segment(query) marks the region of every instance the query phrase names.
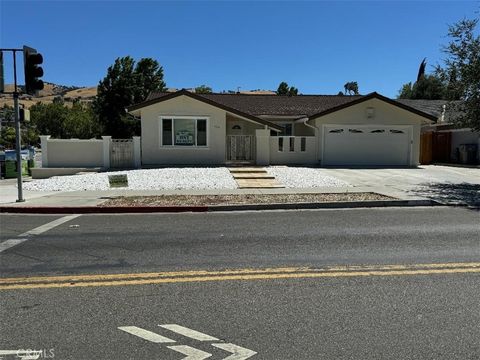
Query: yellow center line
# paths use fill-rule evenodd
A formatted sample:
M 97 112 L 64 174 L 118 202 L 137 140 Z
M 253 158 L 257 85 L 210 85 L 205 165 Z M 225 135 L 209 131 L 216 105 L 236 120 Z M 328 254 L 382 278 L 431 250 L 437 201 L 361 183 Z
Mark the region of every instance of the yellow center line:
M 302 267 L 292 268 L 246 269 L 218 271 L 193 271 L 177 272 L 122 274 L 92 275 L 41 277 L 0 279 L 0 290 L 47 288 L 118 286 L 133 285 L 140 285 L 224 281 L 245 280 L 243 281 L 260 280 L 290 279 L 327 278 L 386 276 L 438 275 L 443 274 L 463 274 L 480 273 L 480 263 L 448 263 L 444 264 L 383 265 L 349 266 L 339 266 L 316 269 Z

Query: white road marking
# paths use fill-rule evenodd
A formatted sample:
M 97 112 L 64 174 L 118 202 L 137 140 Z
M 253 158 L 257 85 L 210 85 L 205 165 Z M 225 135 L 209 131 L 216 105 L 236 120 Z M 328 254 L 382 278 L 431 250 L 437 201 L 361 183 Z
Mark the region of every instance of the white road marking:
M 125 326 L 123 327 L 118 327 L 118 329 L 126 332 L 141 338 L 148 341 L 156 343 L 175 343 L 176 341 L 155 333 L 135 326 Z
M 203 351 L 189 346 L 183 345 L 179 345 L 177 346 L 168 346 L 166 347 L 170 349 L 181 353 L 185 355 L 187 355 L 188 356 L 181 359 L 182 360 L 202 360 L 208 358 L 212 356 L 212 354 Z
M 19 235 L 20 237 L 27 236 L 38 235 L 64 223 L 74 219 L 82 215 L 80 214 L 72 214 L 74 215 L 70 215 L 62 217 L 46 224 L 45 224 Z
M 29 239 L 25 238 L 22 238 L 20 239 L 9 239 L 1 243 L 0 244 L 0 253 L 6 250 L 23 242 Z M 2 355 L 1 351 L 3 350 L 0 350 L 0 355 Z
M 8 239 L 0 243 L 0 253 L 10 248 L 28 240 L 30 236 L 38 235 L 64 223 L 81 216 L 81 214 L 73 214 L 75 215 L 70 215 L 62 217 L 53 221 L 28 231 L 22 234 L 18 235 L 19 238 L 13 239 Z
M 227 357 L 222 360 L 245 360 L 257 354 L 256 352 L 231 343 L 211 343 L 211 345 L 215 347 L 231 353 L 232 354 Z M 221 341 L 214 337 L 185 327 L 175 324 L 164 324 L 158 326 L 189 338 L 200 341 Z M 133 335 L 155 343 L 175 343 L 176 341 L 170 339 L 150 331 L 134 326 L 117 327 L 121 330 Z M 212 354 L 206 352 L 187 345 L 170 345 L 167 348 L 188 356 L 181 359 L 182 360 L 201 360 L 206 359 L 212 356 Z
M 220 340 L 216 338 L 211 336 L 191 329 L 175 324 L 166 324 L 162 325 L 158 325 L 163 328 L 179 334 L 193 339 L 195 340 L 204 341 L 216 341 Z
M 257 354 L 257 352 L 239 346 L 234 344 L 228 343 L 220 343 L 216 344 L 212 344 L 212 346 L 216 347 L 221 349 L 232 353 L 233 354 L 223 359 L 224 360 L 244 360 L 249 358 Z

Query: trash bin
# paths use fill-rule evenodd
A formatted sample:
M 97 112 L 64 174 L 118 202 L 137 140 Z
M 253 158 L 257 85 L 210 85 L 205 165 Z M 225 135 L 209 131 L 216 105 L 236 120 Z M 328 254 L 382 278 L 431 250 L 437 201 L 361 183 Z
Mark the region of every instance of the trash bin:
M 5 162 L 5 178 L 13 178 L 17 177 L 17 162 L 15 161 L 8 160 L 6 161 Z M 28 161 L 26 160 L 22 160 L 22 175 L 28 175 Z
M 461 144 L 459 147 L 459 157 L 460 163 L 465 164 L 475 164 L 477 161 L 477 144 Z

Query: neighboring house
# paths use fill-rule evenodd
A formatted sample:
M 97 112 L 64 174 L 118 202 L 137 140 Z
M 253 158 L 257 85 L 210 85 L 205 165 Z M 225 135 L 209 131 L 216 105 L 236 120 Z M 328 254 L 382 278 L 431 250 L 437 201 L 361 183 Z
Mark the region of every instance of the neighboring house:
M 326 166 L 415 166 L 419 164 L 420 141 L 421 127 L 436 122 L 436 116 L 407 104 L 393 100 L 376 93 L 360 96 L 305 95 L 291 96 L 226 94 L 195 94 L 185 90 L 172 93 L 152 93 L 145 102 L 131 106 L 127 109 L 129 113 L 141 119 L 141 157 L 143 166 L 170 165 L 210 165 L 236 163 L 269 164 L 306 164 Z
M 397 101 L 421 111 L 428 113 L 436 117 L 436 122 L 422 127 L 421 144 L 421 163 L 429 164 L 433 162 L 456 163 L 469 163 L 474 164 L 480 162 L 480 132 L 457 125 L 456 120 L 460 117 L 461 113 L 446 100 L 421 100 L 399 99 Z

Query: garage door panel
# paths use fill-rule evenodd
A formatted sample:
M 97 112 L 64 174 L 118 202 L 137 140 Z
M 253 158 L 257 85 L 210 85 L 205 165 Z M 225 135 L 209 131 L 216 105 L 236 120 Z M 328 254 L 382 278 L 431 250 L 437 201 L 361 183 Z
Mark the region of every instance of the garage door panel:
M 368 126 L 361 126 L 357 127 L 349 125 L 340 125 L 338 126 L 326 126 L 324 129 L 324 146 L 323 163 L 326 165 L 357 165 L 384 166 L 388 165 L 397 166 L 409 165 L 410 140 L 411 128 L 394 126 L 390 127 Z

